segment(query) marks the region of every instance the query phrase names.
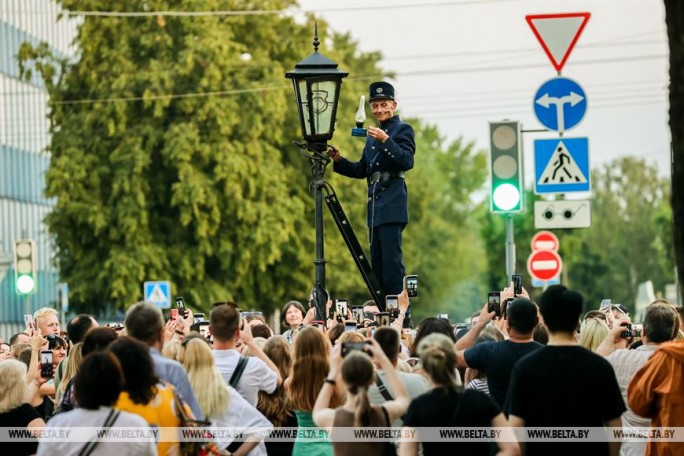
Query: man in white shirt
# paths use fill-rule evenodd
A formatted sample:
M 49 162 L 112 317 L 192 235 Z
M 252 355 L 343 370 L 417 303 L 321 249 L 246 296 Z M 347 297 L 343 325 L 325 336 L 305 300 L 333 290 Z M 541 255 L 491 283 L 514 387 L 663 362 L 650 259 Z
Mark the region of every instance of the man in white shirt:
M 614 324 L 611 331 L 597 349 L 596 353 L 605 357 L 614 369 L 616 376 L 625 404 L 628 404 L 627 395 L 629 384 L 636 373 L 647 361 L 662 343 L 672 340 L 675 335 L 677 314 L 673 307 L 665 304 L 653 304 L 647 307 L 644 317 L 642 335 L 643 345 L 633 350 L 626 349 L 628 337 L 623 337 L 622 333 L 628 331 L 628 327 L 618 324 Z M 649 428 L 651 420 L 637 415 L 628 407 L 621 417 L 623 427 L 630 428 Z M 622 445 L 622 456 L 642 455 L 646 453 L 647 442 L 635 442 L 625 441 Z M 629 324 L 628 320 L 622 320 L 621 324 Z
M 389 360 L 395 368 L 397 367 L 400 341 L 399 333 L 393 328 L 388 327 L 379 327 L 374 332 L 373 337 L 378 343 Z M 371 385 L 368 391 L 369 398 L 372 404 L 379 405 L 395 397 L 394 392 L 391 387 L 384 371 L 377 369 L 376 371 L 377 377 L 381 386 L 379 387 L 377 382 Z M 425 393 L 431 388 L 426 378 L 420 375 L 398 371 L 397 373 L 401 382 L 405 385 L 411 400 Z M 392 424 L 396 427 L 400 427 L 403 423 L 400 418 Z
M 282 379 L 276 366 L 254 341 L 251 332 L 250 326 L 243 323 L 240 313 L 235 306 L 228 304 L 222 304 L 215 307 L 211 312 L 209 330 L 213 338 L 213 353 L 217 368 L 228 385 L 242 356 L 236 349 L 237 340 L 242 338 L 243 343 L 250 348 L 250 352 L 253 356 L 249 357 L 237 382 L 234 387 L 250 404 L 256 407 L 258 399 L 258 391 L 273 393 L 278 385 L 282 384 Z

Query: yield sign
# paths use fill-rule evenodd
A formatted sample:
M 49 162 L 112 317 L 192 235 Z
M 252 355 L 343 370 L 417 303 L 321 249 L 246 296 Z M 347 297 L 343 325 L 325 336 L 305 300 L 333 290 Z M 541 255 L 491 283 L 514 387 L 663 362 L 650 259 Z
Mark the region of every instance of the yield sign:
M 531 15 L 526 16 L 526 20 L 546 53 L 555 69 L 560 73 L 562 69 L 588 21 L 590 16 L 589 12 L 581 13 L 567 13 L 553 14 Z
M 562 261 L 560 256 L 556 251 L 550 250 L 546 250 L 542 251 L 533 251 L 529 257 L 527 263 L 528 272 L 532 278 L 542 281 L 548 281 L 558 275 L 562 269 Z

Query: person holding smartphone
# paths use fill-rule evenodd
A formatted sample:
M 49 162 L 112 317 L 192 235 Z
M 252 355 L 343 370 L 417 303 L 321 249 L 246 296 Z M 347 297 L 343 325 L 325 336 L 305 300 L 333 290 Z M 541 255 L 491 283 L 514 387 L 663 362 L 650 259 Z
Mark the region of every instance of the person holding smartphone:
M 378 123 L 379 127 L 369 127 L 365 144 L 360 161 L 353 162 L 342 156 L 337 148 L 331 147 L 328 152 L 333 161 L 333 170 L 337 173 L 351 178 L 366 179 L 368 184 L 367 221 L 369 232 L 372 268 L 384 293 L 392 295 L 399 294 L 403 288 L 402 281 L 405 274 L 405 269 L 402 257 L 402 233 L 408 221 L 408 194 L 404 173 L 414 167 L 414 158 L 416 147 L 414 131 L 410 124 L 402 121 L 395 113 L 397 106 L 394 87 L 389 82 L 371 82 L 369 89 L 369 101 L 372 112 Z

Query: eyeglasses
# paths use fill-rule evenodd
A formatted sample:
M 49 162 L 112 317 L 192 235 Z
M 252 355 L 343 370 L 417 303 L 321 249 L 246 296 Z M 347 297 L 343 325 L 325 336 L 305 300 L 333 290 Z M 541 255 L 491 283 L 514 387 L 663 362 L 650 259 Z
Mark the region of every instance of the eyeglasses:
M 116 323 L 108 323 L 104 326 L 114 330 L 119 330 L 124 328 L 124 325 L 120 323 Z
M 605 314 L 599 311 L 590 311 L 583 317 L 583 321 L 587 321 L 589 319 L 597 319 L 601 320 L 605 322 L 607 321 L 607 318 Z

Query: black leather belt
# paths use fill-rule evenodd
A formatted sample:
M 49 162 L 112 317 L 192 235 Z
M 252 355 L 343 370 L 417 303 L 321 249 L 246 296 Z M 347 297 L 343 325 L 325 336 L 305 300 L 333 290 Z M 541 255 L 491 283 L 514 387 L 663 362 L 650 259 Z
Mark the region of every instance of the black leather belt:
M 376 172 L 372 173 L 368 180 L 369 185 L 374 184 L 378 182 L 387 182 L 394 178 L 400 178 L 404 179 L 405 175 L 404 171 L 387 171 L 385 172 Z

